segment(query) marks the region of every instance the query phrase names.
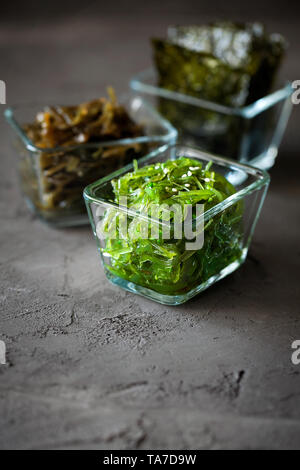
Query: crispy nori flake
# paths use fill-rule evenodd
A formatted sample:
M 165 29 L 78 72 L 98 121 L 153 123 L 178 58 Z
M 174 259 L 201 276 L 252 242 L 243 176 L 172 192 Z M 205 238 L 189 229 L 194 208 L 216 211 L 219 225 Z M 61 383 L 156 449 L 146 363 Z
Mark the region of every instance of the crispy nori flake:
M 158 86 L 173 91 L 189 95 L 223 105 L 236 108 L 247 105 L 267 94 L 271 89 L 286 48 L 286 41 L 279 34 L 268 34 L 262 24 L 240 24 L 228 22 L 221 22 L 200 26 L 171 26 L 168 31 L 168 40 L 152 39 L 154 59 L 158 77 Z M 158 109 L 178 129 L 180 138 L 192 145 L 197 145 L 205 150 L 232 158 L 249 160 L 249 156 L 256 156 L 264 152 L 269 136 L 268 130 L 272 125 L 274 114 L 273 109 L 252 120 L 247 120 L 237 115 L 228 114 L 198 106 L 194 106 L 175 99 L 158 97 Z M 245 135 L 247 141 L 245 146 Z
M 247 24 L 224 22 L 200 26 L 177 26 L 169 28 L 168 40 L 153 39 L 154 59 L 159 78 L 159 86 L 172 90 L 229 106 L 242 106 L 250 103 L 264 96 L 271 88 L 286 47 L 285 41 L 280 35 L 274 34 L 269 35 L 260 23 Z

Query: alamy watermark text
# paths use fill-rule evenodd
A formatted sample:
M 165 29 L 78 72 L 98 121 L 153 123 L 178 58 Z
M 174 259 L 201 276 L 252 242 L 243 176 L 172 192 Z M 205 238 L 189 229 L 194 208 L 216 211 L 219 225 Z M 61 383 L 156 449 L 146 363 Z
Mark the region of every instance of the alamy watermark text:
M 292 103 L 296 105 L 298 105 L 300 102 L 300 80 L 295 80 L 294 82 L 293 80 L 292 86 L 295 90 L 292 95 Z
M 0 340 L 0 363 L 1 365 L 5 365 L 6 363 L 6 345 L 4 341 Z
M 99 239 L 104 239 L 108 237 L 112 240 L 118 238 L 125 239 L 159 239 L 168 240 L 172 238 L 178 240 L 185 239 L 185 250 L 199 250 L 203 247 L 204 241 L 204 204 L 198 204 L 194 205 L 188 204 L 183 205 L 174 203 L 171 206 L 167 204 L 150 204 L 146 213 L 137 215 L 133 206 L 127 207 L 127 198 L 123 196 L 119 201 L 119 209 L 111 209 L 107 213 L 105 207 L 99 206 L 96 214 L 99 219 L 96 228 L 97 235 Z
M 0 104 L 6 104 L 6 85 L 4 81 L 2 80 L 0 80 Z
M 294 365 L 300 365 L 300 340 L 296 340 L 292 343 L 291 348 L 295 351 L 292 353 L 291 360 L 293 364 Z

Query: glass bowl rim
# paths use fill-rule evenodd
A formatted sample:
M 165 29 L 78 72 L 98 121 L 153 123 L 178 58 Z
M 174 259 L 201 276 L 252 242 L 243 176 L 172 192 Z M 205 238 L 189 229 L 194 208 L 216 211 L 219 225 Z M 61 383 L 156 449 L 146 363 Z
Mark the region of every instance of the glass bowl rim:
M 4 114 L 5 119 L 21 139 L 28 151 L 33 152 L 52 153 L 73 151 L 73 149 L 110 147 L 123 145 L 127 145 L 141 143 L 153 143 L 157 142 L 162 144 L 176 141 L 178 136 L 178 132 L 170 122 L 160 115 L 156 109 L 143 98 L 129 93 L 121 96 L 118 100 L 121 104 L 127 99 L 139 99 L 146 109 L 162 127 L 166 129 L 166 134 L 162 135 L 144 136 L 114 140 L 88 143 L 79 144 L 70 146 L 61 146 L 49 148 L 41 148 L 36 146 L 30 138 L 29 138 L 16 118 L 15 114 L 17 110 L 27 108 L 27 109 L 40 106 L 42 110 L 45 105 L 36 103 L 34 104 L 30 103 L 11 106 L 5 109 Z
M 223 114 L 239 116 L 247 119 L 251 119 L 281 101 L 291 96 L 294 91 L 291 81 L 287 81 L 284 85 L 261 98 L 248 105 L 240 107 L 232 107 L 224 105 L 182 93 L 173 91 L 144 82 L 155 74 L 155 68 L 148 68 L 132 77 L 130 81 L 130 89 L 136 92 L 159 96 L 175 101 L 179 101 L 185 104 L 191 105 L 217 112 Z
M 197 223 L 203 219 L 207 221 L 219 213 L 242 199 L 247 195 L 269 184 L 270 180 L 270 176 L 268 172 L 230 159 L 208 153 L 196 147 L 179 144 L 174 144 L 170 145 L 165 145 L 156 149 L 137 161 L 143 164 L 155 157 L 162 155 L 168 150 L 177 149 L 183 153 L 197 153 L 202 155 L 204 160 L 211 161 L 229 169 L 236 169 L 244 171 L 249 175 L 254 176 L 256 180 L 225 199 L 203 213 L 194 221 Z M 144 218 L 142 219 L 155 221 L 156 223 L 163 224 L 162 221 L 154 218 L 142 213 L 117 204 L 107 199 L 95 196 L 95 191 L 101 186 L 115 178 L 117 178 L 133 169 L 133 162 L 114 172 L 92 183 L 85 188 L 83 192 L 83 196 L 86 202 L 100 204 L 122 211 L 130 216 Z M 187 155 L 188 157 L 197 158 L 197 156 Z

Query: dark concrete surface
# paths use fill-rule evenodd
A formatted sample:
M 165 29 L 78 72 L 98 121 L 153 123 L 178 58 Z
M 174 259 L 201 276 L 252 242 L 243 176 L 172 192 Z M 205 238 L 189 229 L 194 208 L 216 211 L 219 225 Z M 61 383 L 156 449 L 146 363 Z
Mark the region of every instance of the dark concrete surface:
M 296 105 L 275 166 L 271 171 L 272 181 L 248 260 L 240 270 L 185 305 L 175 308 L 162 306 L 118 289 L 107 282 L 101 269 L 90 227 L 56 231 L 46 227 L 28 212 L 18 188 L 14 165 L 16 157 L 11 147 L 9 131 L 1 116 L 0 121 L 0 182 L 1 292 L 0 339 L 6 342 L 8 363 L 0 366 L 0 448 L 134 449 L 138 448 L 159 449 L 300 448 L 300 367 L 291 363 L 291 343 L 300 337 L 299 169 L 298 130 L 300 108 Z M 7 103 L 85 98 L 102 95 L 107 84 L 112 84 L 120 92 L 126 90 L 129 76 L 150 65 L 149 36 L 162 33 L 169 23 L 206 21 L 216 17 L 231 17 L 250 20 L 262 19 L 273 29 L 286 35 L 290 42 L 290 52 L 282 73 L 283 78 L 299 79 L 299 8 L 295 2 L 258 2 L 209 2 L 179 1 L 153 2 L 146 7 L 143 2 L 115 2 L 112 6 L 94 2 L 50 2 L 41 10 L 41 2 L 28 1 L 25 8 L 17 3 L 6 4 L 0 19 L 0 79 L 7 81 Z

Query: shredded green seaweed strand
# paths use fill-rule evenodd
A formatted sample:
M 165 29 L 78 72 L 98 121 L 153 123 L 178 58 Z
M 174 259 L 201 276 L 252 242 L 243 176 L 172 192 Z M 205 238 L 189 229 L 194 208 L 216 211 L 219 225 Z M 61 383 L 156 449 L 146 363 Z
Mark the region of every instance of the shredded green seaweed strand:
M 106 211 L 102 225 L 105 238 L 105 247 L 102 251 L 107 269 L 114 275 L 164 294 L 171 295 L 182 294 L 217 274 L 224 268 L 241 257 L 242 222 L 243 206 L 241 202 L 237 202 L 204 223 L 204 246 L 199 250 L 186 250 L 186 238 L 177 239 L 174 234 L 174 223 L 175 213 L 171 208 L 175 206 L 181 210 L 183 224 L 186 215 L 185 206 L 189 203 L 193 208 L 198 204 L 204 204 L 205 211 L 220 203 L 237 191 L 223 176 L 212 169 L 212 161 L 204 167 L 198 160 L 182 157 L 181 158 L 138 168 L 138 163 L 134 161 L 132 170 L 113 182 L 114 200 L 117 204 L 121 197 L 126 197 L 128 208 L 136 211 L 137 215 L 129 217 L 126 234 L 120 228 L 126 214 L 112 207 Z M 160 212 L 155 220 L 152 211 L 153 203 L 171 210 Z M 171 228 L 169 239 L 163 238 L 163 222 L 168 222 Z

